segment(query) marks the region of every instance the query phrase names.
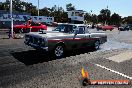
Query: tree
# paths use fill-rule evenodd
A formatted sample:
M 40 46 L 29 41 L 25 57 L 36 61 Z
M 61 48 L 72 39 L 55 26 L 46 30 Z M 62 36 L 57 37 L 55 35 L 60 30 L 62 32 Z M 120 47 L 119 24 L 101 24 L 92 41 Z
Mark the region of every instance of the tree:
M 128 24 L 132 24 L 132 16 L 128 16 L 126 19 L 126 21 Z
M 66 5 L 67 12 L 68 11 L 75 10 L 75 6 L 74 6 L 70 3 Z
M 4 7 L 2 2 L 0 2 L 0 10 L 4 10 Z
M 0 10 L 9 10 L 9 8 L 10 2 L 8 1 L 4 2 L 2 3 L 1 1 L 0 4 L 1 2 L 0 6 Z
M 67 13 L 65 13 L 64 9 L 61 7 L 57 7 L 57 9 L 55 9 L 54 13 L 54 17 L 56 22 L 66 22 L 67 20 Z
M 24 7 L 26 8 L 25 11 L 29 13 L 31 13 L 31 15 L 36 16 L 37 16 L 37 7 L 35 6 L 31 3 L 25 3 L 26 6 Z
M 13 2 L 13 12 L 27 12 L 32 14 L 30 15 L 37 15 L 37 10 L 36 6 L 32 5 L 32 3 L 24 2 L 20 0 L 13 0 L 12 4 Z M 10 5 L 10 0 L 6 0 L 6 1 L 0 4 L 0 10 L 4 10 L 9 11 Z
M 50 12 L 49 12 L 47 7 L 43 7 L 45 8 L 40 9 L 40 16 L 49 16 L 50 14 Z
M 100 12 L 99 16 L 98 14 L 99 21 L 104 23 L 105 24 L 109 23 L 110 15 L 111 15 L 111 11 L 108 9 L 102 9 Z
M 112 15 L 110 19 L 110 24 L 115 25 L 119 25 L 121 22 L 121 16 L 118 16 L 120 15 L 115 13 L 113 14 Z
M 84 21 L 85 19 L 88 23 L 92 21 L 91 18 L 92 18 L 90 14 L 91 13 L 86 13 L 84 17 Z
M 98 23 L 98 18 L 96 14 L 92 14 L 92 22 L 94 23 Z

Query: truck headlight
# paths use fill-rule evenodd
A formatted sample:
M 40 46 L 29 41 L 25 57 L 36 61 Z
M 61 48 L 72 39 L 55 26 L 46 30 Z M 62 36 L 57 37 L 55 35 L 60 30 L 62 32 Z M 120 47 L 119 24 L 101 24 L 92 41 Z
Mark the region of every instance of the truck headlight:
M 25 39 L 28 43 L 30 39 L 28 35 L 26 35 L 25 38 Z
M 48 44 L 47 39 L 43 39 L 42 42 L 42 46 L 47 46 Z
M 45 46 L 48 46 L 48 42 L 47 38 L 43 39 L 45 40 Z
M 44 46 L 45 46 L 45 40 L 43 38 L 42 41 L 41 45 Z
M 42 39 L 40 37 L 38 40 L 38 44 L 41 45 L 42 43 Z

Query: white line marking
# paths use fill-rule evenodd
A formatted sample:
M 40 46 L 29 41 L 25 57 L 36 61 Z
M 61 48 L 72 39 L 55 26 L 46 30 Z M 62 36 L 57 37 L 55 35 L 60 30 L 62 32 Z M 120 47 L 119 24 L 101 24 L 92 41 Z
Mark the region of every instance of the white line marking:
M 105 69 L 112 72 L 122 76 L 132 80 L 132 77 L 126 75 L 122 73 L 115 71 L 104 66 L 102 66 L 98 64 L 93 64 L 97 66 Z
M 124 62 L 124 61 L 132 59 L 132 51 L 130 52 L 131 51 L 127 51 L 123 53 L 120 53 L 120 54 L 110 57 L 106 58 L 106 59 L 114 61 L 120 63 L 120 62 Z

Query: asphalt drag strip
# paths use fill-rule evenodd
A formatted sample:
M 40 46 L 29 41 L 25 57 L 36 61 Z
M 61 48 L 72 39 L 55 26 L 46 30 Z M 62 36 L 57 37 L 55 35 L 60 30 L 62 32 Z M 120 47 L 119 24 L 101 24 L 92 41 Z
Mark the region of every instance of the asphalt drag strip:
M 117 74 L 129 79 L 132 80 L 132 77 L 131 77 L 119 72 L 106 67 L 98 64 L 93 64 L 101 68 L 105 69 L 109 71 Z
M 116 62 L 112 63 L 113 62 L 112 60 L 109 66 L 108 64 L 109 60 L 108 59 L 104 59 L 124 52 L 126 51 L 122 50 L 118 51 L 116 50 L 112 51 L 102 52 L 92 52 L 88 54 L 84 54 L 68 57 L 59 60 L 55 60 L 47 62 L 40 63 L 24 67 L 24 68 L 18 70 L 13 73 L 5 75 L 1 75 L 0 80 L 0 87 L 7 88 L 25 88 L 23 87 L 30 88 L 79 88 L 83 87 L 79 80 L 80 77 L 82 77 L 81 72 L 82 67 L 83 67 L 89 72 L 89 76 L 91 80 L 106 79 L 127 79 L 127 78 L 120 75 L 112 72 L 101 67 L 99 65 L 104 66 L 106 65 L 102 63 L 101 62 L 102 61 L 106 61 L 107 67 L 107 68 L 111 68 L 113 70 L 111 67 L 111 65 L 116 64 Z M 131 88 L 132 86 L 130 85 L 88 85 L 88 86 L 84 88 Z M 98 64 L 98 66 L 94 64 L 92 63 L 94 63 Z M 114 70 L 117 71 L 119 70 Z M 98 62 L 99 60 L 100 62 Z M 119 66 L 119 63 L 118 64 Z
M 2 83 L 4 83 L 4 86 L 2 87 L 9 88 L 25 88 L 23 87 L 32 88 L 76 88 L 74 87 L 78 88 L 83 87 L 79 80 L 79 77 L 81 77 L 81 70 L 82 66 L 78 65 L 74 66 L 72 68 L 68 67 L 64 69 L 60 69 L 56 71 L 50 71 L 52 70 L 47 71 L 43 71 L 40 69 L 38 69 L 42 71 L 37 72 L 39 70 L 33 71 L 35 70 L 29 70 L 28 74 L 26 73 L 17 74 L 11 77 L 14 77 L 11 79 L 2 80 Z M 85 67 L 85 71 L 86 69 L 89 73 L 89 76 L 91 80 L 104 79 L 127 79 L 119 75 L 115 74 L 114 73 L 101 68 L 89 63 L 83 63 L 83 67 Z M 131 88 L 131 85 L 90 85 L 86 88 L 93 87 L 91 86 L 98 88 L 126 88 Z M 81 62 L 80 64 L 82 65 Z
M 128 79 L 132 79 L 132 65 L 131 62 L 132 64 L 132 59 L 130 55 L 130 58 L 126 58 L 124 55 L 125 58 L 124 59 L 123 56 L 119 58 L 115 58 L 115 57 L 119 57 L 119 55 L 122 55 L 126 53 L 126 52 L 130 52 L 128 51 L 125 52 L 120 54 L 114 55 L 112 57 L 106 58 L 92 59 L 91 62 L 94 63 L 100 67 L 108 70 L 112 70 L 111 71 L 120 75 L 124 75 L 129 76 Z M 110 60 L 108 59 L 113 59 L 112 58 L 117 60 L 114 61 L 115 60 Z M 122 62 L 119 62 L 121 59 Z M 122 61 L 123 59 L 125 60 L 123 61 Z M 128 53 L 127 55 L 129 55 Z M 117 62 L 115 61 L 119 61 Z

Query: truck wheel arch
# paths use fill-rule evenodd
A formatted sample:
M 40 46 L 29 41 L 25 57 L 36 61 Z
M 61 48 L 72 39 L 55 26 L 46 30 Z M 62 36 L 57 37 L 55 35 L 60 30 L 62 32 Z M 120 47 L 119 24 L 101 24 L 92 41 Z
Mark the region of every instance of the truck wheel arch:
M 59 45 L 65 46 L 63 47 L 66 48 L 66 47 L 65 43 L 61 41 L 61 42 L 56 43 L 55 47 Z

